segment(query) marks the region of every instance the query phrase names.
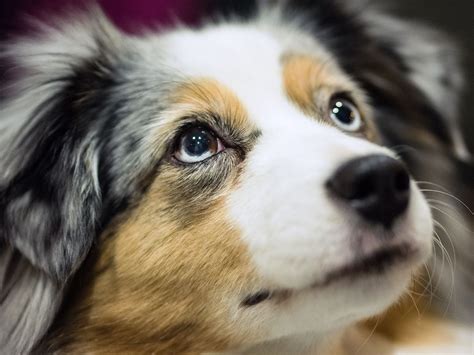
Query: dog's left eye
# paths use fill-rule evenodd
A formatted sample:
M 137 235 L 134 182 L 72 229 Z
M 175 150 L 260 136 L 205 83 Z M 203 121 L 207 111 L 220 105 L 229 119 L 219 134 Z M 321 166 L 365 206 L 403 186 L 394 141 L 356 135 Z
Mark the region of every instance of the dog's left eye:
M 179 161 L 186 163 L 195 163 L 203 161 L 225 149 L 224 145 L 214 132 L 204 127 L 196 126 L 184 131 L 179 138 L 178 142 L 178 146 L 173 156 Z
M 346 99 L 336 98 L 331 101 L 330 106 L 330 118 L 337 126 L 346 131 L 355 132 L 361 129 L 362 125 L 362 119 L 361 114 L 353 103 Z

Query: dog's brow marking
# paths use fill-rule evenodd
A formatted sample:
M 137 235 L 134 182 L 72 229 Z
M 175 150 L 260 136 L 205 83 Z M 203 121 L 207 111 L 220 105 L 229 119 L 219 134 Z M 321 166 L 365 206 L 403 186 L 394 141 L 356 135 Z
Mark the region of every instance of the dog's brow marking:
M 205 78 L 195 79 L 185 83 L 179 87 L 173 96 L 173 102 L 187 106 L 191 106 L 194 111 L 199 112 L 207 112 L 213 113 L 225 120 L 230 124 L 235 127 L 243 128 L 251 125 L 246 108 L 235 94 L 229 88 L 213 79 Z
M 313 95 L 314 90 L 325 81 L 325 76 L 329 75 L 324 70 L 324 66 L 311 57 L 303 55 L 287 55 L 282 57 L 283 67 L 283 78 L 284 88 L 290 100 L 294 103 L 307 114 L 314 112 L 315 106 Z
M 320 104 L 324 106 L 330 95 L 335 91 L 342 91 L 346 90 L 351 91 L 352 86 L 348 80 L 347 83 L 343 76 L 330 62 L 321 60 L 307 55 L 295 54 L 287 54 L 281 57 L 282 67 L 282 72 L 284 89 L 288 98 L 306 114 L 313 116 L 321 114 L 325 107 L 318 107 Z

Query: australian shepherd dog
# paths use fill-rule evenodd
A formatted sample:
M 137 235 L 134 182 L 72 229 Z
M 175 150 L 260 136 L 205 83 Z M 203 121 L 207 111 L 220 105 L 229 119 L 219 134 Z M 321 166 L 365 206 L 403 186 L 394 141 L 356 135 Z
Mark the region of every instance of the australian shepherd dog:
M 473 165 L 456 118 L 462 83 L 457 50 L 448 37 L 424 26 L 394 17 L 371 4 L 346 0 L 299 0 L 291 1 L 216 1 L 198 26 L 190 27 L 180 24 L 169 29 L 133 35 L 120 32 L 95 5 L 55 21 L 36 25 L 37 32 L 2 44 L 2 60 L 11 67 L 12 81 L 4 85 L 0 111 L 0 353 L 5 354 L 43 353 L 268 354 L 384 354 L 419 352 L 470 351 L 474 259 L 472 245 L 474 186 Z

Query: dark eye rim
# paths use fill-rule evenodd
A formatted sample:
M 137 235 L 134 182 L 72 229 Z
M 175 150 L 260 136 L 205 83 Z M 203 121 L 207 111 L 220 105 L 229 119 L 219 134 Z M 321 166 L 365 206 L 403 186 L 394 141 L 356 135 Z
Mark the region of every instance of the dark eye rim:
M 332 108 L 334 103 L 338 101 L 345 101 L 353 106 L 357 111 L 360 117 L 361 126 L 356 130 L 352 132 L 355 133 L 364 131 L 366 122 L 363 114 L 356 102 L 356 100 L 347 92 L 340 92 L 332 95 L 329 101 L 328 107 L 329 111 L 328 115 L 331 120 L 332 120 L 330 117 Z M 350 132 L 352 131 L 347 131 Z

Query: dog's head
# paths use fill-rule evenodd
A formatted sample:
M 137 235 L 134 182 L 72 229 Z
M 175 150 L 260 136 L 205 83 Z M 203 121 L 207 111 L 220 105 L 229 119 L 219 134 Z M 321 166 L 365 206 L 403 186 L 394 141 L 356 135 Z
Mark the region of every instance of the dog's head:
M 348 10 L 329 3 L 319 9 L 292 13 L 284 6 L 260 10 L 251 21 L 224 21 L 195 30 L 181 29 L 162 34 L 133 37 L 118 33 L 102 16 L 46 29 L 43 37 L 19 43 L 10 49 L 27 75 L 16 99 L 1 112 L 3 123 L 0 238 L 10 251 L 2 256 L 2 266 L 27 263 L 28 284 L 2 290 L 12 337 L 2 335 L 2 343 L 22 349 L 32 346 L 49 326 L 64 289 L 94 245 L 95 259 L 86 274 L 82 294 L 58 322 L 68 329 L 64 342 L 78 341 L 85 346 L 115 349 L 139 346 L 145 349 L 214 350 L 238 347 L 307 332 L 325 334 L 383 310 L 403 293 L 413 272 L 430 254 L 433 228 L 429 208 L 404 165 L 391 150 L 383 147 L 386 135 L 377 102 L 383 93 L 388 98 L 383 103 L 391 108 L 389 119 L 407 113 L 391 124 L 422 116 L 420 107 L 439 113 L 424 82 L 431 80 L 447 93 L 450 85 L 438 83 L 431 73 L 410 65 L 416 55 L 389 41 L 390 35 Z M 450 145 L 444 130 L 424 137 Z M 1 281 L 5 286 L 22 277 L 5 275 Z M 20 315 L 12 310 L 22 304 L 28 311 Z M 27 289 L 33 301 L 17 295 Z M 441 66 L 440 57 L 426 59 Z

